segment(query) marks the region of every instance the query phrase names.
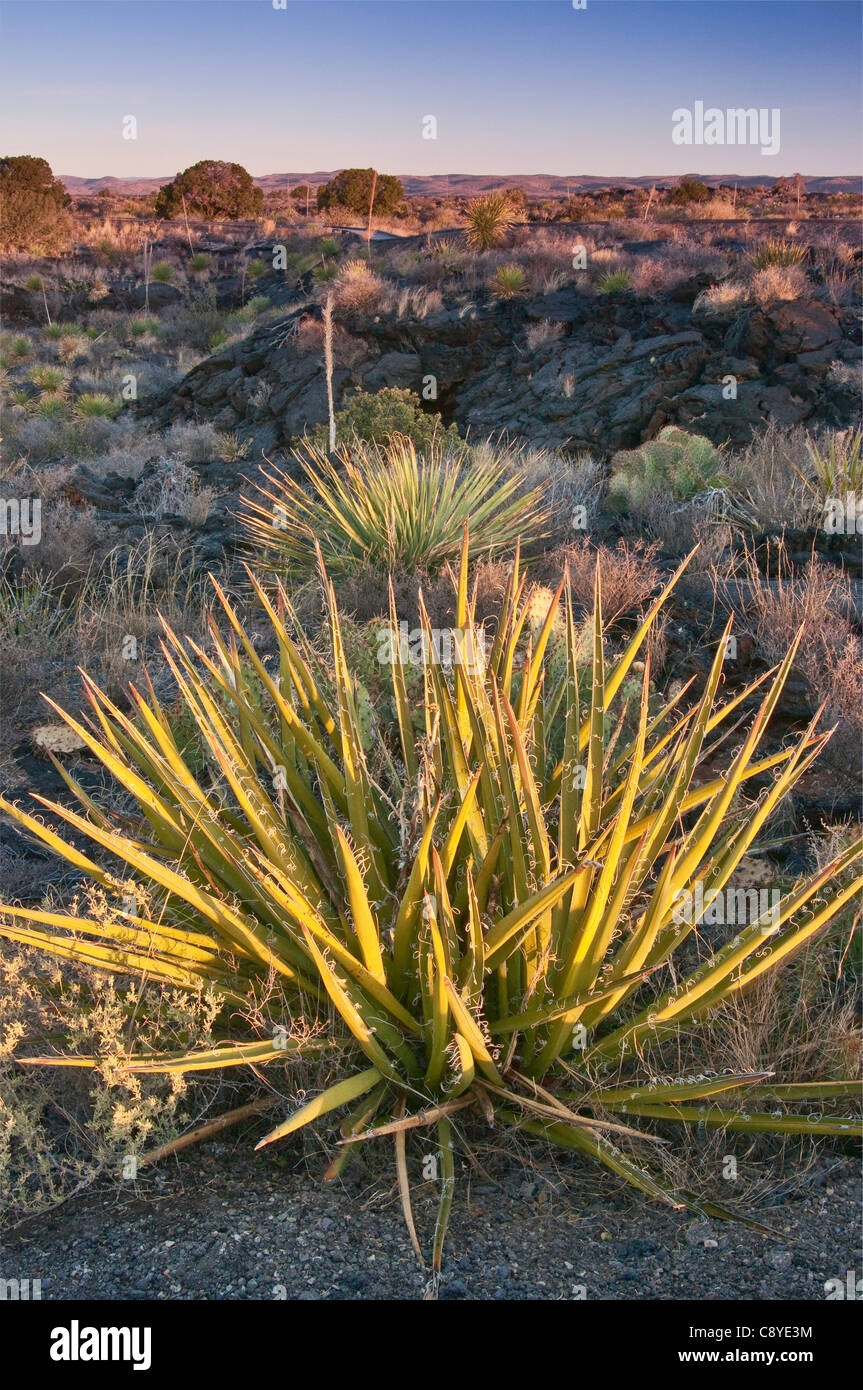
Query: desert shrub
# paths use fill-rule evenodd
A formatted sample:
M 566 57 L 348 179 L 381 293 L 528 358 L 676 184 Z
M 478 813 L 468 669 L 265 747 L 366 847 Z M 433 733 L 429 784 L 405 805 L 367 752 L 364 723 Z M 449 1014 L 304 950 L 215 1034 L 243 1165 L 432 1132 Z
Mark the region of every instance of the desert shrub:
M 535 569 L 535 573 L 547 583 L 558 583 L 564 571 L 568 572 L 573 604 L 583 612 L 590 612 L 593 604 L 597 566 L 600 572 L 602 619 L 609 626 L 622 615 L 631 615 L 643 609 L 647 600 L 657 592 L 660 582 L 660 573 L 656 564 L 657 545 L 620 540 L 614 548 L 607 545 L 596 546 L 585 536 L 550 553 Z
M 89 571 L 95 555 L 106 548 L 106 527 L 98 520 L 91 507 L 74 507 L 61 496 L 42 504 L 41 535 L 38 543 L 22 547 L 21 556 L 26 576 L 39 575 L 52 583 L 56 590 L 77 589 Z
M 529 349 L 533 351 L 545 344 L 559 340 L 563 335 L 566 326 L 561 322 L 547 319 L 543 319 L 537 323 L 529 325 L 526 331 L 526 339 Z
M 166 284 L 171 282 L 174 278 L 175 271 L 173 266 L 170 262 L 164 261 L 153 263 L 150 274 L 153 281 Z
M 502 479 L 496 458 L 466 459 L 463 450 L 454 456 L 443 444 L 434 444 L 419 456 L 412 440 L 395 434 L 385 446 L 356 443 L 337 452 L 337 468 L 322 449 L 309 444 L 296 453 L 306 479 L 305 489 L 275 467 L 254 495 L 241 498 L 240 518 L 249 540 L 266 564 L 277 571 L 314 572 L 317 545 L 333 573 L 371 568 L 383 574 L 412 569 L 435 571 L 458 558 L 466 524 L 470 521 L 472 553 L 506 550 L 541 520 L 536 494 L 522 492 L 523 476 L 514 471 Z
M 631 272 L 627 268 L 609 273 L 601 278 L 597 285 L 597 292 L 606 295 L 619 293 L 629 288 L 632 282 Z
M 3 671 L 2 698 L 4 731 L 17 737 L 17 726 L 25 701 L 32 704 L 34 689 L 47 687 L 50 672 L 64 646 L 69 622 L 51 578 L 32 570 L 15 579 L 5 577 L 0 580 L 0 662 Z
M 213 340 L 220 334 L 225 334 L 226 315 L 216 305 L 215 296 L 212 289 L 197 284 L 187 300 L 181 304 L 173 306 L 165 313 L 160 321 L 159 335 L 169 347 L 185 346 L 200 352 L 212 350 Z
M 0 243 L 7 250 L 17 250 L 40 254 L 57 254 L 68 243 L 71 232 L 71 221 L 66 211 L 70 200 L 62 183 L 55 178 L 46 160 L 31 156 L 7 156 L 0 159 Z
M 815 558 L 803 567 L 790 566 L 784 545 L 779 545 L 777 555 L 778 578 L 768 579 L 760 571 L 751 552 L 747 554 L 743 578 L 731 592 L 742 621 L 766 662 L 775 662 L 797 633 L 802 633 L 794 669 L 807 680 L 817 701 L 826 700 L 830 715 L 840 726 L 827 754 L 837 757 L 849 772 L 859 768 L 859 751 L 863 730 L 863 648 L 857 628 L 851 586 L 845 575 Z
M 620 510 L 637 511 L 644 508 L 656 495 L 664 493 L 680 501 L 686 501 L 707 490 L 725 486 L 724 463 L 719 450 L 705 436 L 693 435 L 676 426 L 668 426 L 661 430 L 657 438 L 629 451 L 620 451 L 612 458 L 612 472 L 609 484 L 609 502 Z
M 197 473 L 176 458 L 161 459 L 158 467 L 138 484 L 133 499 L 133 507 L 143 515 L 159 521 L 167 514 L 182 516 L 193 525 L 202 525 L 209 515 L 215 495 L 214 490 L 204 485 Z
M 751 294 L 761 304 L 774 300 L 785 301 L 794 300 L 806 294 L 809 288 L 809 282 L 805 272 L 800 266 L 791 266 L 769 265 L 754 274 L 751 281 Z
M 368 217 L 374 183 L 374 196 L 373 213 L 384 217 L 393 212 L 403 199 L 404 191 L 400 180 L 391 175 L 377 175 L 375 184 L 375 171 L 371 168 L 350 168 L 342 171 L 317 190 L 317 209 L 321 210 L 342 207 L 357 215 Z
M 500 193 L 492 193 L 484 197 L 471 201 L 468 205 L 466 212 L 467 225 L 466 234 L 468 245 L 473 251 L 486 251 L 500 244 L 512 224 L 512 208 L 506 196 Z
M 4 435 L 10 446 L 14 446 L 32 461 L 58 457 L 82 458 L 103 452 L 124 435 L 123 425 L 102 415 L 72 417 L 70 402 L 66 396 L 54 397 L 47 393 L 41 399 L 30 416 L 15 418 L 8 412 L 4 428 Z
M 156 199 L 155 212 L 157 217 L 178 218 L 184 213 L 209 219 L 247 219 L 257 217 L 263 206 L 263 191 L 254 186 L 252 178 L 242 166 L 236 163 L 213 160 L 203 160 L 188 168 L 160 189 Z
M 524 478 L 523 489 L 538 496 L 546 519 L 542 535 L 537 537 L 524 533 L 522 546 L 531 551 L 553 543 L 565 542 L 591 528 L 600 508 L 605 488 L 602 465 L 587 452 L 573 456 L 556 450 L 512 444 L 504 447 L 490 439 L 472 446 L 470 456 L 475 462 L 496 464 L 501 476 L 514 471 Z
M 501 298 L 507 299 L 514 297 L 524 291 L 527 285 L 527 279 L 524 271 L 519 265 L 504 265 L 498 267 L 491 283 L 492 292 Z
M 341 309 L 356 312 L 370 312 L 379 302 L 383 287 L 382 279 L 374 272 L 366 261 L 358 259 L 351 259 L 343 264 L 334 274 L 335 302 Z
M 166 452 L 176 456 L 183 463 L 207 463 L 218 455 L 218 432 L 212 424 L 197 424 L 189 420 L 177 420 L 165 434 L 164 443 Z
M 395 610 L 379 656 L 393 666 L 397 733 L 364 738 L 364 702 L 345 659 L 341 622 L 330 588 L 325 657 L 292 620 L 289 600 L 256 587 L 279 655 L 274 676 L 227 597 L 218 595 L 237 646 L 219 638 L 210 659 L 169 631 L 166 636 L 207 769 L 195 776 L 180 754 L 157 695 L 134 696 L 136 720 L 125 719 L 91 682 L 86 687 L 99 735 L 66 718 L 141 810 L 131 832 L 54 803 L 47 808 L 101 851 L 84 871 L 94 894 L 56 913 L 5 906 L 2 935 L 15 944 L 89 964 L 99 943 L 101 970 L 197 994 L 205 985 L 223 1006 L 212 1032 L 278 981 L 295 1012 L 317 1011 L 323 1028 L 309 1040 L 257 1028 L 249 1041 L 181 1043 L 154 1057 L 138 1034 L 122 1056 L 128 1078 L 245 1064 L 258 1068 L 337 1047 L 338 1079 L 327 1073 L 258 1143 L 267 1146 L 346 1106 L 342 1135 L 357 1141 L 394 1131 L 402 1205 L 416 1250 L 405 1147 L 409 1128 L 434 1126 L 441 1192 L 428 1294 L 436 1294 L 456 1172 L 452 1117 L 474 1107 L 506 1131 L 576 1151 L 658 1200 L 714 1217 L 729 1214 L 658 1176 L 643 1147 L 670 1126 L 742 1133 L 858 1134 L 860 1121 L 848 1112 L 857 1084 L 844 1073 L 826 1083 L 790 1083 L 762 1070 L 718 1073 L 703 1064 L 669 1076 L 662 1044 L 696 1050 L 706 1018 L 814 946 L 861 890 L 859 836 L 744 922 L 707 914 L 734 890 L 738 867 L 826 741 L 808 728 L 774 756 L 767 787 L 747 798 L 751 779 L 764 777 L 761 743 L 792 663 L 718 706 L 725 643 L 716 650 L 699 701 L 674 713 L 678 735 L 668 741 L 666 719 L 649 718 L 649 664 L 635 682 L 635 661 L 676 576 L 672 577 L 620 656 L 606 664 L 598 593 L 591 622 L 587 707 L 578 701 L 577 640 L 568 601 L 552 594 L 527 658 L 523 635 L 533 597 L 512 572 L 489 650 L 473 622 L 466 561 L 453 578 L 457 658 L 447 662 L 430 627 L 418 648 L 421 740 L 409 702 Z M 37 817 L 3 799 L 1 809 L 29 834 L 79 864 L 80 860 Z M 716 762 L 717 737 L 732 729 L 747 694 L 760 704 L 737 750 Z M 617 738 L 619 704 L 639 688 L 635 731 Z M 563 679 L 550 679 L 551 631 L 562 626 Z M 327 1176 L 336 1178 L 352 1155 L 351 1143 L 340 1146 Z M 78 1036 L 67 1041 L 83 1066 L 99 1064 Z M 119 863 L 115 875 L 100 866 L 104 849 Z
M 409 439 L 421 454 L 437 444 L 452 452 L 464 448 L 455 425 L 444 427 L 440 413 L 422 411 L 420 397 L 406 388 L 386 387 L 375 393 L 359 391 L 349 398 L 344 409 L 336 413 L 336 439 L 349 447 L 355 443 L 384 443 L 395 434 Z M 328 426 L 322 425 L 308 432 L 307 439 L 315 448 L 324 449 L 328 443 Z
M 707 202 L 711 196 L 710 188 L 701 181 L 691 178 L 682 178 L 671 192 L 668 199 L 675 206 L 686 206 L 690 204 Z
M 205 988 L 200 993 L 121 984 L 86 965 L 64 966 L 25 948 L 14 948 L 0 956 L 0 1209 L 6 1222 L 40 1213 L 101 1177 L 131 1175 L 148 1150 L 178 1137 L 207 1107 L 207 1091 L 194 1089 L 183 1077 L 131 1077 L 122 1071 L 131 1016 L 143 1047 L 184 1047 L 194 1038 L 202 1047 L 213 1043 L 212 1025 L 220 1007 L 217 998 Z M 23 1038 L 51 1034 L 59 1022 L 76 1047 L 95 1057 L 93 1069 L 76 1074 L 64 1069 L 51 1075 L 19 1064 L 14 1052 Z
M 211 257 L 205 253 L 196 253 L 189 258 L 187 269 L 192 273 L 199 274 L 209 269 L 211 262 Z

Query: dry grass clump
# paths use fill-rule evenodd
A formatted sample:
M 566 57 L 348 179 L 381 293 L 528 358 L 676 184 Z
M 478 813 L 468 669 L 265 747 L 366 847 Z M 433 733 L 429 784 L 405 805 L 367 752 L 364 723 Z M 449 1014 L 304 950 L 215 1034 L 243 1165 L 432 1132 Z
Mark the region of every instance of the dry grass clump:
M 392 313 L 397 320 L 421 321 L 443 309 L 443 296 L 438 289 L 427 286 L 400 286 L 387 280 L 383 285 L 380 301 L 380 310 L 385 313 Z
M 573 604 L 585 613 L 592 611 L 597 561 L 600 569 L 602 592 L 602 616 L 604 624 L 611 625 L 623 613 L 634 614 L 641 611 L 647 599 L 655 595 L 661 577 L 655 561 L 659 547 L 657 543 L 647 544 L 640 540 L 630 542 L 621 538 L 614 548 L 602 544 L 598 545 L 587 537 L 581 537 L 550 552 L 534 567 L 537 581 L 556 587 L 565 569 L 569 573 Z
M 2 721 L 0 725 L 0 747 L 12 746 L 20 736 L 20 727 L 36 718 L 44 718 L 44 709 L 36 711 L 33 707 L 34 691 L 56 687 L 55 669 L 72 653 L 74 645 L 71 623 L 50 580 L 36 572 L 25 573 L 16 578 L 6 577 L 0 581 L 0 668 L 2 672 Z
M 164 436 L 163 446 L 166 453 L 174 456 L 182 462 L 203 464 L 218 456 L 219 442 L 219 433 L 212 424 L 178 421 L 168 429 Z
M 538 492 L 546 517 L 545 544 L 562 543 L 591 528 L 601 507 L 605 488 L 603 466 L 586 451 L 574 456 L 552 449 L 509 445 L 499 451 L 499 461 L 506 470 L 524 472 L 524 489 Z M 485 459 L 498 447 L 490 440 L 473 447 L 473 456 Z M 525 536 L 523 544 L 529 548 L 529 538 Z
M 341 325 L 333 324 L 333 357 L 335 362 L 341 365 L 352 367 L 367 359 L 369 348 L 362 339 L 351 334 Z M 323 358 L 324 348 L 324 327 L 322 321 L 307 313 L 299 320 L 293 341 L 297 352 L 303 356 L 314 354 Z
M 816 523 L 820 516 L 820 505 L 809 482 L 813 474 L 810 434 L 801 426 L 781 426 L 771 420 L 753 436 L 749 446 L 729 459 L 729 472 L 734 491 L 740 495 L 753 522 L 761 531 L 785 528 L 803 529 Z
M 558 340 L 563 336 L 565 329 L 564 323 L 546 318 L 529 325 L 526 331 L 526 340 L 528 348 L 533 351 L 542 346 Z
M 384 282 L 371 268 L 366 261 L 355 259 L 346 262 L 340 267 L 333 283 L 336 305 L 344 311 L 360 313 L 368 313 L 379 305 L 384 288 Z
M 817 703 L 826 702 L 827 716 L 838 725 L 824 756 L 853 776 L 859 771 L 861 744 L 863 740 L 863 646 L 850 582 L 845 573 L 826 564 L 816 556 L 803 568 L 790 567 L 783 544 L 777 550 L 779 577 L 770 580 L 761 573 L 751 552 L 747 554 L 743 572 L 737 579 L 733 602 L 756 644 L 757 651 L 769 664 L 777 661 L 801 629 L 803 633 L 796 659 L 796 670 L 806 680 Z
M 181 516 L 193 526 L 201 526 L 209 517 L 216 494 L 213 489 L 203 484 L 198 474 L 176 457 L 162 459 L 155 471 L 139 483 L 134 495 L 133 505 L 141 515 L 160 521 L 167 515 Z
M 208 595 L 203 576 L 195 570 L 193 552 L 167 538 L 157 538 L 150 530 L 133 546 L 118 545 L 111 549 L 98 566 L 93 566 L 76 604 L 75 621 L 80 640 L 101 665 L 103 675 L 112 691 L 122 695 L 131 680 L 139 681 L 146 662 L 159 654 L 158 641 L 162 631 L 160 614 L 176 631 L 201 632 Z
M 770 264 L 754 273 L 751 283 L 751 294 L 760 305 L 774 300 L 791 301 L 801 297 L 810 290 L 810 282 L 805 271 L 800 265 L 788 265 Z

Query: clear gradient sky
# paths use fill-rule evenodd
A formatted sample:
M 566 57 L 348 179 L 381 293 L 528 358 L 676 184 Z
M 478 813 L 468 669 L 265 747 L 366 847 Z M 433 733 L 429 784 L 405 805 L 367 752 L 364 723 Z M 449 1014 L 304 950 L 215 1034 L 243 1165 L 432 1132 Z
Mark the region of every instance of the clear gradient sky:
M 42 154 L 58 174 L 133 177 L 170 175 L 203 157 L 241 161 L 254 175 L 370 165 L 392 173 L 585 174 L 857 174 L 861 167 L 861 5 L 858 0 L 587 0 L 586 10 L 575 10 L 570 0 L 287 0 L 286 10 L 274 10 L 272 0 L 1 0 L 0 154 Z M 781 108 L 781 152 L 772 159 L 749 147 L 679 147 L 671 142 L 671 112 L 699 100 L 716 107 Z M 438 139 L 423 140 L 420 121 L 430 113 L 438 118 Z M 122 139 L 122 120 L 137 117 L 138 139 Z

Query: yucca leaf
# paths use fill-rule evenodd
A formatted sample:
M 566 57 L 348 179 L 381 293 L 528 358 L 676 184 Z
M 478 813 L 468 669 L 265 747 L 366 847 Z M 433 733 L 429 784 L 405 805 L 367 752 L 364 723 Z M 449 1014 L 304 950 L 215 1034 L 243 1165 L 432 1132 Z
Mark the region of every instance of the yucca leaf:
M 261 1139 L 254 1147 L 258 1150 L 298 1130 L 319 1117 L 366 1094 L 381 1081 L 381 1074 L 374 1066 L 329 1087 L 322 1093 L 305 1104 L 285 1121 Z

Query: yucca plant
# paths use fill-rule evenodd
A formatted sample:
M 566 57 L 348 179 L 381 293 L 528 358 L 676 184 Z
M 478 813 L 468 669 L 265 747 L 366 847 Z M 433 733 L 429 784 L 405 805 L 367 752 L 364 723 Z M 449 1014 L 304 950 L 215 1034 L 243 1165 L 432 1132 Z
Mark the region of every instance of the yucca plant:
M 521 266 L 513 265 L 499 266 L 492 281 L 492 291 L 501 298 L 512 298 L 519 294 L 526 288 L 527 282 L 525 273 Z
M 808 448 L 820 493 L 823 498 L 837 497 L 844 498 L 849 495 L 859 495 L 863 489 L 863 431 L 849 430 L 832 432 L 826 446 L 817 442 L 810 442 Z M 801 477 L 812 486 L 800 471 L 796 470 Z
M 127 717 L 89 680 L 90 724 L 62 716 L 141 809 L 137 822 L 104 813 L 64 770 L 82 810 L 35 799 L 121 866 L 117 875 L 24 810 L 4 800 L 5 813 L 94 882 L 115 911 L 91 917 L 8 907 L 3 936 L 59 957 L 192 990 L 205 983 L 224 998 L 227 1011 L 277 980 L 298 1015 L 318 1007 L 349 1058 L 344 1076 L 282 1119 L 257 1145 L 262 1148 L 337 1110 L 346 1110 L 329 1179 L 341 1172 L 356 1144 L 384 1135 L 393 1139 L 404 1213 L 420 1260 L 408 1182 L 407 1135 L 434 1130 L 439 1147 L 440 1197 L 429 1292 L 436 1289 L 453 1190 L 458 1125 L 471 1115 L 586 1155 L 656 1199 L 713 1216 L 729 1214 L 671 1186 L 644 1165 L 660 1124 L 827 1136 L 860 1130 L 852 1116 L 822 1109 L 853 1094 L 851 1081 L 787 1085 L 765 1072 L 656 1078 L 650 1050 L 741 992 L 810 943 L 861 889 L 858 842 L 785 894 L 778 909 L 707 948 L 696 922 L 679 918 L 680 895 L 700 889 L 705 910 L 725 888 L 772 812 L 805 773 L 828 737 L 814 722 L 791 744 L 769 754 L 760 748 L 795 655 L 719 705 L 724 637 L 698 700 L 684 710 L 682 695 L 649 714 L 649 662 L 645 659 L 634 736 L 621 736 L 614 710 L 676 573 L 615 660 L 607 660 L 596 579 L 589 706 L 579 707 L 574 612 L 564 581 L 532 643 L 522 641 L 529 598 L 516 556 L 491 647 L 480 659 L 465 535 L 455 587 L 455 620 L 463 659 L 442 665 L 425 615 L 424 736 L 415 741 L 399 641 L 390 644 L 397 710 L 391 742 L 383 729 L 373 759 L 366 758 L 333 588 L 327 583 L 331 661 L 316 658 L 281 589 L 274 598 L 251 578 L 278 645 L 278 672 L 263 662 L 228 597 L 215 585 L 227 636 L 213 620 L 210 654 L 166 629 L 165 652 L 200 741 L 206 771 L 193 771 L 156 696 L 134 692 L 136 717 Z M 129 1055 L 128 1072 L 186 1072 L 282 1062 L 302 1044 L 282 1034 L 180 1055 Z M 706 769 L 759 692 L 758 710 L 720 776 Z M 552 680 L 551 633 L 562 624 L 565 660 Z M 89 1066 L 98 1058 L 41 1056 L 23 1062 Z M 562 758 L 549 753 L 556 725 L 563 725 Z M 685 949 L 694 936 L 702 951 L 699 965 Z M 129 893 L 148 910 L 129 909 Z
M 598 293 L 608 295 L 623 292 L 631 286 L 632 278 L 631 274 L 626 268 L 617 271 L 609 272 L 600 280 L 597 286 Z
M 75 414 L 83 418 L 103 417 L 111 419 L 115 418 L 122 408 L 122 401 L 105 393 L 98 392 L 94 393 L 85 393 L 78 397 L 75 403 Z
M 806 247 L 780 238 L 770 238 L 759 245 L 749 258 L 750 264 L 757 270 L 775 266 L 787 268 L 801 264 L 807 257 L 808 252 Z
M 30 374 L 30 381 L 40 390 L 58 394 L 68 388 L 68 374 L 61 368 L 43 364 L 39 364 L 33 368 Z
M 501 243 L 505 234 L 511 226 L 513 210 L 508 198 L 502 193 L 491 193 L 469 203 L 466 212 L 467 222 L 466 237 L 469 248 L 479 251 L 489 250 Z
M 266 567 L 281 573 L 314 571 L 318 544 L 328 573 L 337 574 L 371 568 L 385 574 L 404 569 L 437 570 L 458 560 L 465 523 L 470 522 L 471 555 L 513 548 L 520 533 L 543 522 L 537 491 L 524 490 L 524 475 L 517 470 L 503 477 L 495 456 L 467 461 L 462 450 L 453 458 L 444 443 L 428 446 L 420 456 L 410 438 L 396 434 L 383 446 L 357 440 L 336 452 L 341 467 L 334 466 L 323 449 L 309 442 L 296 454 L 308 483 L 305 489 L 275 465 L 255 494 L 241 498 L 240 521 Z

